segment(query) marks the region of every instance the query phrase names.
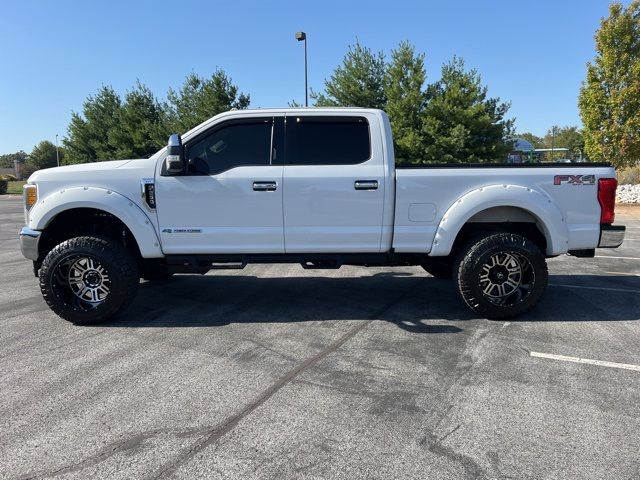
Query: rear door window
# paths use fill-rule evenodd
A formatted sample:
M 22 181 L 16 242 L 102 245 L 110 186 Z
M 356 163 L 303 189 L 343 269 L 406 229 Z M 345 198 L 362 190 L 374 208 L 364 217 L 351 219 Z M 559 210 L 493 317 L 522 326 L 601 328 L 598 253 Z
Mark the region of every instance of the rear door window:
M 362 163 L 371 158 L 371 147 L 369 125 L 365 117 L 349 117 L 296 116 L 287 118 L 286 132 L 287 142 L 286 164 L 291 165 L 350 165 Z

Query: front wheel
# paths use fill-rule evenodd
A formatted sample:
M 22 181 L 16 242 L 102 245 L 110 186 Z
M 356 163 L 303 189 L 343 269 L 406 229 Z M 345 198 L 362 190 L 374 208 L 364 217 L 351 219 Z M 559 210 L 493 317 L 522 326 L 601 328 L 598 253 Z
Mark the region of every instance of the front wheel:
M 106 320 L 128 306 L 135 296 L 139 282 L 139 275 L 136 261 L 125 247 L 113 240 L 107 238 L 84 236 L 66 240 L 51 250 L 44 259 L 39 275 L 40 286 L 44 299 L 52 310 L 61 317 L 76 324 L 91 324 Z
M 548 280 L 548 273 L 545 258 L 539 248 L 528 239 L 520 235 L 508 233 L 497 233 L 485 236 L 467 245 L 460 255 L 454 272 L 457 282 L 458 292 L 468 307 L 476 313 L 490 319 L 502 319 L 516 317 L 528 311 L 537 304 L 545 290 Z

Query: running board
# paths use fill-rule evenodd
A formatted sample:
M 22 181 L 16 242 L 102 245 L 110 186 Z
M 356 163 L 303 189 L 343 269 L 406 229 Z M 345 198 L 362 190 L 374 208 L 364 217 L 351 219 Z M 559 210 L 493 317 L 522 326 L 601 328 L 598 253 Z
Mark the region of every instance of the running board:
M 425 254 L 398 254 L 391 252 L 384 253 L 339 253 L 333 254 L 311 253 L 283 254 L 202 254 L 180 255 L 166 255 L 165 260 L 169 273 L 196 273 L 205 274 L 208 270 L 242 269 L 248 264 L 296 263 L 301 265 L 303 269 L 339 269 L 342 265 L 373 266 L 396 266 L 419 265 L 423 263 Z
M 245 268 L 248 263 L 241 261 L 217 261 L 209 259 L 205 257 L 181 255 L 179 256 L 167 256 L 166 261 L 169 272 L 174 273 L 197 273 L 204 274 L 211 270 L 241 270 Z

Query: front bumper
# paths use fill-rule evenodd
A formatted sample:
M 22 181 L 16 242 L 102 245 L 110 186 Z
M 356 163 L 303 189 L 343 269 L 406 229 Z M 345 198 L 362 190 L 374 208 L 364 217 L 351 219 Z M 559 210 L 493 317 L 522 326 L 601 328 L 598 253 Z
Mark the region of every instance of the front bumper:
M 599 239 L 598 248 L 616 248 L 620 246 L 623 242 L 626 229 L 626 226 L 601 225 L 600 237 Z
M 24 257 L 33 261 L 37 261 L 39 256 L 39 250 L 38 246 L 40 237 L 42 232 L 41 231 L 33 230 L 27 227 L 23 227 L 20 232 L 20 239 L 21 251 Z

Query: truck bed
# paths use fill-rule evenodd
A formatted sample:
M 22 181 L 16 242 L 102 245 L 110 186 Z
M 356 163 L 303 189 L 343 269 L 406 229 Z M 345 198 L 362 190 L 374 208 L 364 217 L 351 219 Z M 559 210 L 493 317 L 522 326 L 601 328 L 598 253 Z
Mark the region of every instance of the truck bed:
M 398 252 L 419 251 L 428 252 L 432 255 L 447 255 L 452 245 L 451 237 L 467 222 L 516 221 L 533 222 L 551 240 L 547 246 L 547 255 L 555 255 L 572 250 L 592 248 L 597 245 L 600 232 L 600 207 L 597 196 L 598 179 L 615 177 L 615 170 L 608 163 L 549 163 L 545 164 L 461 164 L 403 165 L 396 167 L 396 203 L 394 218 L 393 249 Z M 552 226 L 554 217 L 561 226 Z

